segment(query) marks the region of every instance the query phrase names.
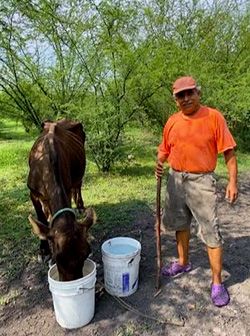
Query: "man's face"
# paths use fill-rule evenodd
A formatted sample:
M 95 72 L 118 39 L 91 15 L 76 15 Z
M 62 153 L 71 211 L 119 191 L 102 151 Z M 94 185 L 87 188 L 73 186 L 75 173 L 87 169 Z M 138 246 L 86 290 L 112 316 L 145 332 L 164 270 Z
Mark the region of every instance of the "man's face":
M 200 107 L 200 92 L 196 89 L 187 89 L 189 90 L 184 90 L 176 94 L 175 93 L 175 97 L 176 103 L 179 109 L 186 115 L 191 115 L 197 112 Z

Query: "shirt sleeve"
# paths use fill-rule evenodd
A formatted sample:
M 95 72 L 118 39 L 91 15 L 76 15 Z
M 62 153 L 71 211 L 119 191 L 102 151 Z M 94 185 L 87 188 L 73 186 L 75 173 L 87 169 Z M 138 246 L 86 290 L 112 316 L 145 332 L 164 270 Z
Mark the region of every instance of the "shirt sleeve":
M 218 113 L 217 118 L 216 137 L 217 149 L 218 153 L 222 153 L 226 151 L 227 150 L 232 149 L 236 147 L 236 143 L 228 127 L 225 119 L 221 113 Z

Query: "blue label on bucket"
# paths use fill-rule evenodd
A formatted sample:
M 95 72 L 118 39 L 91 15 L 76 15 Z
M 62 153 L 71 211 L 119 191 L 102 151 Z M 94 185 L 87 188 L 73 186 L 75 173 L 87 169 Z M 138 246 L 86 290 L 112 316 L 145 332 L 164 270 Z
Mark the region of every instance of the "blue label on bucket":
M 123 291 L 124 292 L 128 292 L 129 290 L 129 273 L 123 273 L 122 275 Z

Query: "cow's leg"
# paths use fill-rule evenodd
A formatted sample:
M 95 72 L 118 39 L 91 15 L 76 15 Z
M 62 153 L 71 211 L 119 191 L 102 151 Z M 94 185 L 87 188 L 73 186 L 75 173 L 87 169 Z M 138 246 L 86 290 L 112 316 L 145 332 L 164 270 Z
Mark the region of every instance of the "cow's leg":
M 30 196 L 36 212 L 38 220 L 44 224 L 44 225 L 48 226 L 47 218 L 46 217 L 43 210 L 40 200 L 31 193 L 30 192 Z M 38 260 L 41 261 L 46 262 L 50 260 L 51 258 L 51 252 L 48 241 L 46 240 L 40 240 L 40 250 L 38 256 Z
M 82 198 L 81 191 L 81 186 L 79 187 L 73 188 L 72 192 L 74 201 L 79 212 L 81 213 L 85 211 L 84 203 Z

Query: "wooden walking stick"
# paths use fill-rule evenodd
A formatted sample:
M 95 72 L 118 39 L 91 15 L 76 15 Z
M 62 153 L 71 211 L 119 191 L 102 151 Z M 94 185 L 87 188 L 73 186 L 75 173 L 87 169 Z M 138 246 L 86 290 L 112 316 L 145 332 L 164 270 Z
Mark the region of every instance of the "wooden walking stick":
M 162 263 L 161 252 L 161 177 L 158 177 L 157 182 L 156 204 L 156 221 L 155 225 L 156 237 L 156 241 L 157 261 L 157 267 L 156 284 L 156 288 L 158 291 L 155 296 L 159 294 L 160 285 L 160 279 Z

